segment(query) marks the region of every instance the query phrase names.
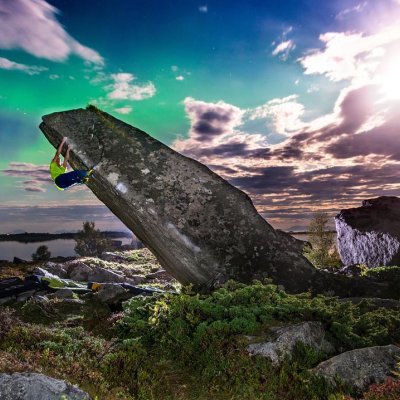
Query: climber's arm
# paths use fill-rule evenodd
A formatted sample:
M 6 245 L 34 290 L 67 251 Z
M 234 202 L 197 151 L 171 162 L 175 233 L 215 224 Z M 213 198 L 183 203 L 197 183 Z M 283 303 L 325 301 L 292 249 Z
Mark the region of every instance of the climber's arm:
M 71 147 L 69 146 L 68 146 L 66 154 L 64 158 L 64 160 L 63 164 L 62 164 L 64 168 L 67 168 L 67 164 L 69 160 Z
M 58 159 L 61 153 L 62 149 L 63 146 L 67 139 L 68 138 L 64 137 L 61 142 L 57 149 L 57 150 L 54 157 L 53 156 L 52 162 L 56 162 Z

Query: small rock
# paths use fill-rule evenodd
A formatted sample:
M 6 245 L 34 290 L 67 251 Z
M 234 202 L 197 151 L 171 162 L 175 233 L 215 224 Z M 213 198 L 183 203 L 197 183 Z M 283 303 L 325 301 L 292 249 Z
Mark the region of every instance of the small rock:
M 77 387 L 65 381 L 52 378 L 42 374 L 34 373 L 14 373 L 12 374 L 0 373 L 0 400 L 56 400 L 64 399 L 73 400 L 90 400 L 89 395 Z
M 44 269 L 53 274 L 61 278 L 67 278 L 68 276 L 68 274 L 63 264 L 51 262 L 45 262 L 47 263 L 43 264 L 43 269 Z
M 22 259 L 18 257 L 14 257 L 13 260 L 13 264 L 23 264 L 27 263 L 27 261 Z
M 321 363 L 311 371 L 324 377 L 333 384 L 336 377 L 356 390 L 360 392 L 365 391 L 371 383 L 382 383 L 395 369 L 400 356 L 400 348 L 393 345 L 379 346 L 358 349 L 343 353 L 329 359 Z
M 70 299 L 74 298 L 74 293 L 71 289 L 67 288 L 63 288 L 56 291 L 56 292 L 49 295 L 47 296 L 50 298 L 66 299 Z
M 127 300 L 134 295 L 128 291 L 121 286 L 117 284 L 104 284 L 94 295 L 95 298 L 104 303 L 111 305 L 115 305 L 122 302 Z
M 33 302 L 38 303 L 42 303 L 40 304 L 47 303 L 49 302 L 49 298 L 47 296 L 41 295 L 35 295 L 32 299 Z
M 33 272 L 34 274 L 42 276 L 47 278 L 59 280 L 60 278 L 59 276 L 52 273 L 43 268 L 39 267 L 36 267 Z
M 130 276 L 125 278 L 124 282 L 128 283 L 134 286 L 138 285 L 144 282 L 146 279 L 144 276 L 140 275 L 130 275 Z
M 23 302 L 27 301 L 27 300 L 35 295 L 36 291 L 37 290 L 32 290 L 24 292 L 20 294 L 19 294 L 16 300 L 18 302 Z
M 10 302 L 10 303 L 16 300 L 17 299 L 13 296 L 10 297 L 0 298 L 0 305 L 6 304 Z
M 277 329 L 273 334 L 273 340 L 269 341 L 249 344 L 247 348 L 248 352 L 252 355 L 260 355 L 270 359 L 273 365 L 278 366 L 286 356 L 291 356 L 297 342 L 301 342 L 312 347 L 316 350 L 323 353 L 332 354 L 335 350 L 334 346 L 325 339 L 325 331 L 321 322 L 311 321 L 285 327 Z
M 75 305 L 83 305 L 85 303 L 84 301 L 80 299 L 70 298 L 63 298 L 65 299 L 60 299 L 62 303 L 70 304 Z
M 154 279 L 167 280 L 171 280 L 173 279 L 171 275 L 163 269 L 161 269 L 153 273 L 151 273 L 146 275 L 146 279 Z
M 121 263 L 127 262 L 127 258 L 118 254 L 111 252 L 103 252 L 100 257 L 102 260 L 107 261 Z
M 341 274 L 352 277 L 355 276 L 361 276 L 361 272 L 362 272 L 358 264 L 351 264 L 353 265 L 345 266 L 338 271 Z
M 70 263 L 67 263 L 67 267 L 68 277 L 73 280 L 82 281 L 88 281 L 88 277 L 91 272 L 92 272 L 92 268 L 80 261 L 74 261 Z

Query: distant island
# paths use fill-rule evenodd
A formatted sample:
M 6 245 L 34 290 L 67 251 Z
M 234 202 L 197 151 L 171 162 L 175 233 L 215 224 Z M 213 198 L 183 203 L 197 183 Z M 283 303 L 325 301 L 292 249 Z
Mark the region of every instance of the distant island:
M 25 243 L 29 243 L 49 241 L 59 239 L 74 239 L 78 232 L 51 234 L 53 233 L 32 233 L 24 232 L 26 233 L 10 234 L 0 234 L 0 242 L 9 241 L 13 241 Z M 122 237 L 131 238 L 133 233 L 128 232 L 108 231 L 101 232 L 105 237 L 113 239 Z

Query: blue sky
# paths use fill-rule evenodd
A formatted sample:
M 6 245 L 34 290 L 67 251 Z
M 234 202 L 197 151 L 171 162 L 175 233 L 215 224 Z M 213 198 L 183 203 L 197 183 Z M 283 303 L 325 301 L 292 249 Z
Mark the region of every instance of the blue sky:
M 0 0 L 0 232 L 25 231 L 54 231 L 79 229 L 84 219 L 95 220 L 100 228 L 123 229 L 123 225 L 84 187 L 60 193 L 54 187 L 48 173 L 48 165 L 54 151 L 38 128 L 42 114 L 81 107 L 91 103 L 137 127 L 177 150 L 204 163 L 235 185 L 249 194 L 260 213 L 276 228 L 305 227 L 315 211 L 326 211 L 332 217 L 343 208 L 357 206 L 366 198 L 400 194 L 398 174 L 400 156 L 399 117 L 397 111 L 400 99 L 400 53 L 399 0 L 318 2 L 312 1 L 154 1 Z

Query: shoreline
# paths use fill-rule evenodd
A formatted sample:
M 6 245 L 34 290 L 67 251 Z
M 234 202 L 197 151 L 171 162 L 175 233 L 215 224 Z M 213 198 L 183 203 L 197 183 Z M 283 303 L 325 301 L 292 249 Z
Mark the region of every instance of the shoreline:
M 47 233 L 29 233 L 25 233 L 13 234 L 0 234 L 0 242 L 5 242 L 10 241 L 24 243 L 31 243 L 49 241 L 61 239 L 74 239 L 78 232 L 62 233 L 57 234 Z M 113 239 L 122 237 L 131 238 L 133 233 L 119 231 L 105 231 L 101 232 L 105 237 Z

